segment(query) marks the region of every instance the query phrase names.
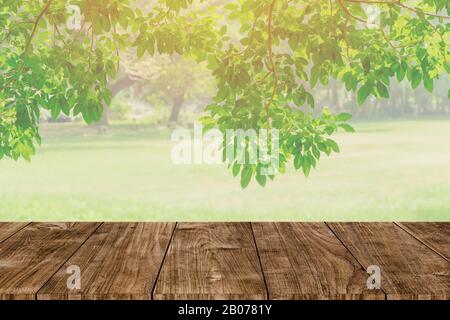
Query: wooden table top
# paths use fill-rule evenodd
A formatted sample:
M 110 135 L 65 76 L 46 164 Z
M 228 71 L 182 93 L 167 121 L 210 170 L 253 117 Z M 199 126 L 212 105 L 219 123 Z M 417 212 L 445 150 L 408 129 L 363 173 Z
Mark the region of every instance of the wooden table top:
M 237 299 L 241 300 L 258 299 L 450 299 L 450 223 L 210 223 L 81 223 L 0 223 L 0 299 Z M 368 266 L 376 266 L 380 269 L 381 289 L 369 289 L 367 283 L 369 277 Z M 80 288 L 67 285 L 73 274 L 73 265 L 80 270 Z

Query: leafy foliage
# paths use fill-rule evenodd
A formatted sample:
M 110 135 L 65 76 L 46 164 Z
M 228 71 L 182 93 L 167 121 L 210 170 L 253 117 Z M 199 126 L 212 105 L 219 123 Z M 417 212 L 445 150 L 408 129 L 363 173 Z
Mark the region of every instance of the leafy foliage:
M 38 131 L 40 108 L 49 109 L 54 117 L 60 114 L 81 114 L 87 123 L 100 119 L 103 104 L 111 102 L 107 82 L 116 76 L 119 65 L 119 53 L 133 47 L 138 57 L 158 54 L 183 55 L 208 64 L 216 79 L 218 91 L 213 104 L 207 107 L 210 115 L 202 119 L 208 129 L 216 126 L 223 131 L 227 129 L 278 129 L 280 133 L 280 159 L 278 171 L 284 172 L 288 161 L 293 161 L 295 168 L 308 175 L 322 156 L 339 151 L 339 146 L 329 137 L 339 129 L 354 131 L 348 123 L 350 114 L 331 114 L 327 109 L 321 115 L 314 112 L 314 98 L 309 91 L 318 84 L 327 85 L 331 78 L 343 82 L 347 90 L 355 92 L 360 105 L 370 97 L 388 98 L 390 79 L 406 80 L 416 89 L 421 83 L 430 93 L 438 76 L 449 72 L 449 20 L 450 3 L 445 0 L 404 1 L 322 0 L 251 0 L 227 1 L 160 0 L 144 6 L 140 1 L 123 0 L 0 0 L 0 156 L 29 159 L 39 138 Z M 265 163 L 239 165 L 232 158 L 230 164 L 233 175 L 241 175 L 241 186 L 246 187 L 254 176 L 260 185 L 266 185 L 266 176 L 261 174 Z M 66 27 L 68 4 L 79 6 L 84 17 L 80 30 L 71 30 Z M 375 23 L 366 14 L 367 7 L 379 9 L 379 21 Z M 252 147 L 247 143 L 245 153 Z

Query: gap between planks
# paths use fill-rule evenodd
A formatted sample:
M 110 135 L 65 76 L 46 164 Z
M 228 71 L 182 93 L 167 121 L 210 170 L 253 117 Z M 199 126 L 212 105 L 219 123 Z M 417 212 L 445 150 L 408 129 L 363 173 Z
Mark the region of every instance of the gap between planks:
M 393 223 L 330 223 L 330 227 L 363 266 L 378 265 L 381 269 L 381 285 L 388 299 L 435 299 L 439 300 L 446 299 L 450 296 L 450 270 L 448 262 L 434 251 Z
M 385 299 L 385 293 L 379 290 L 368 290 L 366 284 L 368 276 L 360 264 L 348 251 L 339 240 L 323 222 L 313 223 L 291 222 L 281 222 L 277 223 L 254 223 L 255 236 L 271 299 L 291 300 L 330 299 L 342 300 L 353 299 Z
M 265 273 L 261 260 L 260 252 L 259 251 L 258 246 L 255 235 L 253 226 L 253 222 L 250 222 L 250 225 L 254 243 L 255 245 L 256 250 L 258 259 L 264 282 L 265 287 L 266 289 L 266 293 L 267 297 L 266 300 L 270 300 L 270 294 Z
M 211 223 L 178 223 L 170 246 L 155 287 L 153 296 L 154 300 L 165 299 L 185 300 L 210 299 L 254 299 L 263 300 L 267 299 L 267 288 L 264 283 L 261 265 L 259 261 L 250 222 L 232 223 Z
M 41 289 L 45 287 L 45 286 L 58 272 L 80 249 L 92 236 L 104 223 L 105 222 L 101 222 L 94 230 L 80 245 L 60 266 L 48 279 L 46 282 L 44 282 L 42 286 L 36 291 L 35 296 L 35 300 L 38 300 L 38 294 Z
M 66 263 L 38 293 L 38 299 L 127 299 L 148 300 L 152 299 L 152 289 L 161 266 L 161 262 L 167 250 L 171 236 L 175 227 L 175 223 L 104 223 Z M 66 277 L 65 268 L 71 265 L 78 265 L 83 271 L 82 287 L 78 289 L 69 290 L 66 286 Z
M 61 262 L 78 249 L 83 241 L 92 233 L 99 223 L 31 223 L 26 227 L 17 232 L 1 244 L 0 249 L 0 259 L 2 262 L 0 265 L 0 297 L 3 299 L 36 299 L 36 293 L 49 278 L 51 274 L 60 267 Z M 5 225 L 0 225 L 1 229 L 4 229 Z
M 168 252 L 173 240 L 174 235 L 178 225 L 178 222 L 176 222 L 172 231 L 171 236 L 170 238 L 164 254 L 164 256 L 159 267 L 158 272 L 153 285 L 151 292 L 151 300 L 155 300 L 154 297 L 154 292 L 156 288 L 157 283 L 158 283 L 162 268 L 166 259 L 167 255 Z
M 420 235 L 416 235 L 413 230 L 410 230 L 410 228 L 402 223 L 394 222 L 394 224 L 418 241 L 440 256 L 448 262 L 450 262 L 450 259 L 443 253 L 441 253 L 439 249 L 434 247 L 432 243 L 431 244 L 427 241 L 423 239 Z M 450 238 L 449 240 L 449 245 L 450 243 Z
M 359 264 L 364 272 L 367 272 L 360 260 L 355 257 L 355 256 L 352 252 L 345 244 L 342 240 L 335 232 L 330 226 L 328 222 L 324 222 L 327 227 L 339 241 L 342 245 L 349 253 Z M 381 286 L 380 290 L 383 292 L 385 301 L 387 299 L 387 295 Z
M 25 223 L 17 223 L 1 222 L 2 226 L 1 228 L 0 226 L 0 231 L 6 225 L 12 225 L 12 230 L 7 230 L 7 234 L 8 235 L 4 236 L 0 234 L 0 244 L 5 241 L 7 240 L 31 224 L 31 222 Z M 18 227 L 15 226 L 17 225 Z

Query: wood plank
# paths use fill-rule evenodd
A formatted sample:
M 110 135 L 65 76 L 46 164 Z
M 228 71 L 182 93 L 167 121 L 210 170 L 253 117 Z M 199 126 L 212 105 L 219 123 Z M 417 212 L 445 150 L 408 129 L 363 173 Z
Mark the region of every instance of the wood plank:
M 30 223 L 16 223 L 2 222 L 4 223 L 0 223 L 0 243 L 2 242 L 29 224 Z
M 104 223 L 76 253 L 46 284 L 38 293 L 38 299 L 85 299 L 89 300 L 102 299 L 125 299 L 140 300 L 151 299 L 151 293 L 176 223 Z M 67 287 L 67 268 L 72 265 L 79 265 L 81 272 L 81 290 L 74 289 L 70 291 Z
M 217 299 L 267 299 L 267 294 L 261 269 L 259 262 L 250 223 L 180 223 L 177 227 L 153 295 L 154 300 L 170 299 L 179 300 L 204 299 L 208 300 Z
M 370 265 L 378 265 L 381 270 L 381 288 L 386 294 L 388 299 L 450 299 L 450 264 L 443 258 L 415 239 L 393 223 L 332 223 L 328 224 L 365 269 Z
M 367 284 L 368 274 L 354 258 L 324 223 L 253 223 L 253 229 L 269 293 L 269 299 L 280 300 L 335 299 L 341 300 L 358 299 L 385 299 L 384 293 L 379 290 L 367 290 Z
M 82 244 L 95 230 L 101 224 L 97 223 L 32 223 L 3 242 L 0 246 L 0 299 L 35 299 L 37 292 L 61 266 Z
M 436 222 L 429 222 L 425 223 L 399 223 L 400 226 L 413 236 L 435 251 L 443 257 L 448 261 L 450 261 L 450 223 Z

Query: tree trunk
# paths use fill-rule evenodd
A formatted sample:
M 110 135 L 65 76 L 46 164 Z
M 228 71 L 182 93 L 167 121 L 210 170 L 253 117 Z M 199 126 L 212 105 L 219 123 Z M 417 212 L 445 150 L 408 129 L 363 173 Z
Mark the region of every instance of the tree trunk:
M 402 108 L 402 112 L 405 116 L 408 112 L 409 104 L 409 99 L 408 90 L 406 86 L 405 85 L 402 89 L 403 101 Z
M 131 86 L 135 83 L 135 80 L 133 80 L 127 76 L 124 76 L 124 77 L 109 85 L 109 89 L 110 89 L 112 94 L 111 96 L 112 100 L 118 93 L 127 88 Z M 101 120 L 97 123 L 98 125 L 106 127 L 109 127 L 109 106 L 105 104 L 103 107 L 103 111 Z
M 168 121 L 168 125 L 169 127 L 173 127 L 177 124 L 180 112 L 182 108 L 184 100 L 184 93 L 182 94 L 177 94 L 173 99 L 173 105 L 170 116 Z
M 102 116 L 99 122 L 98 121 L 98 125 L 102 126 L 109 127 L 109 106 L 107 104 L 103 104 L 103 109 Z
M 339 98 L 338 86 L 336 82 L 333 81 L 332 86 L 332 106 L 336 111 L 340 111 L 341 109 Z

